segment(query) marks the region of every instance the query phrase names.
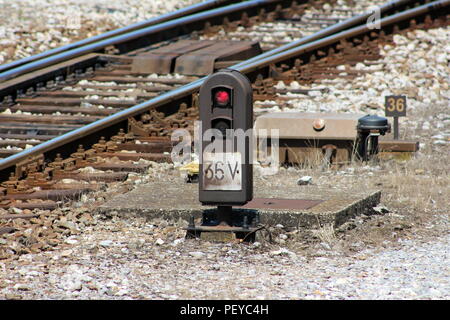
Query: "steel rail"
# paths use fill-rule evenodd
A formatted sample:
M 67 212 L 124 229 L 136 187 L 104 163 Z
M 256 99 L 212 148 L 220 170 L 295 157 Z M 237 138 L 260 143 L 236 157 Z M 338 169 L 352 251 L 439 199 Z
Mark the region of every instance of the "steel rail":
M 289 49 L 277 54 L 271 55 L 257 61 L 250 62 L 240 66 L 232 66 L 229 68 L 234 68 L 240 72 L 249 73 L 267 66 L 285 61 L 304 53 L 333 44 L 342 39 L 353 37 L 373 30 L 374 29 L 369 29 L 367 25 L 361 25 L 332 35 L 327 37 L 312 41 L 303 45 Z M 381 19 L 380 22 L 380 29 L 390 25 L 437 10 L 442 9 L 441 15 L 448 14 L 450 7 L 450 0 L 437 0 L 403 12 L 397 13 Z
M 47 58 L 46 64 L 41 60 L 24 66 L 22 71 L 18 68 L 8 71 L 9 75 L 5 73 L 0 74 L 0 100 L 5 97 L 10 96 L 14 98 L 20 92 L 24 92 L 30 87 L 34 87 L 33 80 L 24 73 L 32 72 L 35 69 L 39 69 L 62 62 L 66 59 L 71 59 L 89 52 L 100 51 L 101 45 L 100 47 L 91 49 L 83 50 L 86 46 L 75 49 L 84 51 L 78 53 L 71 50 L 60 54 L 68 53 L 68 56 L 61 57 L 57 60 L 54 60 L 57 56 Z M 314 40 L 355 26 L 363 22 L 369 18 L 371 13 L 367 12 L 366 14 L 357 16 L 346 20 L 342 22 L 327 28 L 310 36 L 305 37 L 301 39 L 285 45 L 279 48 L 266 53 L 258 58 L 265 57 Z M 399 9 L 401 6 L 415 4 L 428 1 L 430 0 L 396 0 L 384 5 L 380 7 L 380 15 L 386 14 L 393 10 Z M 55 78 L 55 76 L 49 75 L 39 78 L 40 80 L 35 82 L 44 82 Z M 59 76 L 68 72 L 65 68 L 57 72 Z M 23 85 L 18 85 L 16 80 L 20 81 L 23 77 Z M 243 64 L 255 61 L 255 58 L 243 62 Z M 3 81 L 3 86 L 1 79 L 4 75 L 9 81 Z M 95 62 L 85 62 L 84 64 L 95 64 Z M 267 1 L 279 3 L 280 0 Z M 149 34 L 154 34 L 150 30 Z M 94 46 L 97 42 L 92 44 Z M 16 71 L 17 73 L 13 75 Z
M 91 135 L 95 134 L 106 128 L 125 121 L 129 118 L 135 116 L 152 109 L 171 103 L 194 93 L 198 90 L 207 77 L 204 77 L 191 83 L 168 92 L 142 103 L 97 121 L 26 150 L 4 159 L 0 160 L 0 172 L 13 171 L 16 164 L 30 157 L 52 151 L 66 144 L 75 142 L 79 139 Z M 256 59 L 251 63 L 232 66 L 231 68 L 246 74 L 265 68 L 271 64 L 278 63 L 331 44 L 336 44 L 342 39 L 358 36 L 373 31 L 365 25 L 361 25 L 329 36 L 291 49 L 262 59 Z M 448 14 L 450 6 L 450 0 L 439 0 L 380 19 L 381 28 L 438 10 L 440 14 Z
M 235 65 L 232 67 L 241 67 L 250 63 L 252 63 L 264 58 L 272 56 L 290 49 L 319 39 L 356 26 L 367 22 L 368 20 L 375 12 L 371 10 L 330 26 L 323 29 L 311 35 L 303 37 L 300 39 L 271 50 L 242 62 Z M 393 0 L 379 7 L 380 15 L 386 14 L 390 11 L 400 8 L 402 6 L 419 2 L 416 0 Z M 427 2 L 425 0 L 420 2 Z
M 189 6 L 178 10 L 174 12 L 169 13 L 121 28 L 116 29 L 108 32 L 53 49 L 28 57 L 5 64 L 0 65 L 0 79 L 4 78 L 9 79 L 7 75 L 1 74 L 29 63 L 34 62 L 64 52 L 103 40 L 151 26 L 178 18 L 219 7 L 221 7 L 241 1 L 239 0 L 207 0 L 207 1 Z M 364 16 L 358 16 L 335 25 L 320 32 L 314 34 L 314 39 L 328 35 L 341 29 L 353 26 L 357 23 L 361 23 L 363 19 L 370 17 L 370 11 Z M 401 5 L 413 2 L 413 0 L 397 0 L 381 6 L 380 9 L 381 14 L 390 9 L 395 9 Z M 313 40 L 313 36 L 307 36 L 286 46 L 293 47 L 309 41 Z M 16 73 L 16 76 L 38 69 L 48 66 L 49 65 L 36 65 L 35 68 L 27 69 L 21 72 Z
M 237 12 L 254 8 L 263 8 L 267 6 L 273 6 L 277 4 L 287 3 L 291 3 L 295 0 L 250 0 L 210 10 L 196 13 L 188 16 L 174 19 L 126 33 L 117 35 L 112 37 L 95 42 L 87 44 L 81 47 L 66 51 L 50 56 L 45 57 L 39 60 L 6 71 L 0 74 L 0 83 L 24 74 L 47 67 L 51 65 L 90 53 L 100 51 L 109 46 L 122 46 L 124 53 L 136 49 L 131 45 L 131 41 L 145 38 L 147 45 L 151 43 L 149 35 L 164 35 L 173 32 L 174 36 L 185 34 L 193 31 L 187 26 L 191 26 L 195 30 L 204 25 L 195 25 L 199 23 L 216 18 L 225 17 Z M 163 41 L 157 37 L 156 41 Z
M 91 37 L 53 49 L 31 56 L 5 64 L 0 65 L 0 73 L 5 72 L 32 62 L 39 60 L 64 52 L 74 49 L 99 41 L 108 39 L 120 35 L 165 22 L 178 18 L 184 17 L 192 14 L 235 3 L 241 0 L 208 0 L 203 2 L 199 3 L 168 13 L 120 28 L 106 32 L 102 34 Z

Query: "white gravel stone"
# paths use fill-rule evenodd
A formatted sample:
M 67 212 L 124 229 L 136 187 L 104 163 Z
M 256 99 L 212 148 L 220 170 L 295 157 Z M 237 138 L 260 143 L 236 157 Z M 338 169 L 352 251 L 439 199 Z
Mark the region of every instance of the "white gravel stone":
M 189 252 L 189 255 L 196 259 L 200 259 L 204 257 L 205 255 L 205 253 L 197 251 L 193 252 Z
M 305 299 L 448 299 L 450 290 L 449 263 L 450 234 L 443 234 L 432 241 L 399 239 L 396 246 L 383 249 L 364 249 L 353 255 L 333 255 L 333 250 L 316 250 L 323 256 L 307 258 L 285 247 L 274 248 L 255 243 L 251 246 L 231 244 L 216 244 L 193 240 L 182 241 L 176 247 L 138 246 L 125 251 L 120 246 L 112 246 L 107 250 L 95 251 L 100 239 L 111 233 L 107 230 L 122 224 L 128 228 L 114 233 L 116 242 L 130 243 L 153 238 L 159 239 L 161 228 L 152 227 L 153 235 L 142 233 L 144 221 L 103 221 L 102 225 L 84 233 L 79 245 L 70 249 L 72 254 L 66 255 L 56 252 L 43 252 L 33 255 L 28 255 L 31 259 L 14 260 L 6 262 L 0 260 L 0 270 L 15 270 L 3 274 L 0 295 L 7 296 L 13 292 L 30 299 L 69 299 L 75 296 L 81 299 L 159 299 Z M 441 220 L 443 230 L 448 230 L 448 220 Z M 216 286 L 218 278 L 226 282 L 227 286 Z M 201 282 L 202 286 L 192 289 L 192 282 Z M 61 256 L 49 262 L 49 257 Z
M 30 290 L 29 286 L 25 284 L 20 283 L 15 285 L 14 284 L 14 289 L 22 291 L 26 291 Z
M 73 245 L 78 243 L 78 240 L 72 239 L 67 239 L 66 238 L 65 243 Z
M 103 247 L 108 247 L 112 246 L 113 242 L 112 240 L 104 240 L 100 242 L 99 241 L 99 245 Z
M 20 209 L 15 207 L 13 207 L 8 210 L 13 214 L 22 214 L 23 212 L 24 211 Z
M 270 253 L 271 256 L 290 256 L 295 257 L 296 255 L 296 254 L 292 252 L 285 248 L 280 248 L 280 249 L 272 251 Z
M 172 244 L 175 246 L 176 246 L 183 243 L 185 239 L 183 238 L 179 238 L 181 239 L 175 239 Z
M 298 185 L 306 185 L 311 184 L 312 180 L 312 177 L 310 176 L 304 176 L 300 178 L 297 182 Z

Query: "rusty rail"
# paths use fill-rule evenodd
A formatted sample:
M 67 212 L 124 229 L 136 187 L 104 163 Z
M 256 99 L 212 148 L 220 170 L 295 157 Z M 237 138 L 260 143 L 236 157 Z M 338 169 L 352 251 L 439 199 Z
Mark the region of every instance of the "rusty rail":
M 245 73 L 250 73 L 267 66 L 283 62 L 303 54 L 336 44 L 342 39 L 346 39 L 351 38 L 374 31 L 376 29 L 369 29 L 367 25 L 363 25 L 342 31 L 324 38 L 320 38 L 304 44 L 289 49 L 279 53 L 266 55 L 263 59 L 255 59 L 259 57 L 252 58 L 252 62 L 233 66 L 233 68 Z M 409 10 L 391 15 L 380 20 L 380 26 L 381 30 L 389 26 L 429 13 L 435 13 L 440 10 L 439 15 L 445 15 L 449 13 L 450 5 L 450 0 L 437 0 Z
M 57 54 L 80 48 L 87 45 L 100 41 L 110 39 L 114 37 L 152 26 L 175 19 L 220 7 L 226 6 L 241 1 L 239 0 L 209 0 L 196 4 L 156 17 L 124 27 L 120 28 L 98 35 L 50 50 L 28 57 L 5 64 L 0 65 L 0 79 L 9 79 L 8 73 L 17 76 L 30 71 L 42 68 L 50 64 L 45 64 L 37 63 L 37 61 L 53 56 Z M 33 62 L 36 64 L 28 68 L 23 68 L 19 70 L 13 70 Z
M 0 83 L 30 72 L 90 53 L 95 52 L 103 52 L 105 48 L 113 46 L 121 53 L 128 52 L 140 47 L 186 34 L 190 33 L 195 30 L 202 29 L 207 21 L 212 25 L 221 24 L 223 18 L 227 18 L 231 21 L 236 20 L 241 12 L 251 10 L 272 9 L 277 5 L 287 6 L 293 2 L 293 0 L 251 0 L 234 4 L 205 11 L 201 11 L 191 15 L 178 17 L 166 20 L 163 22 L 139 28 L 117 33 L 107 37 L 102 37 L 97 41 L 89 41 L 81 47 L 77 46 L 68 50 L 62 50 L 58 53 L 49 55 L 45 55 L 38 60 L 34 60 L 29 63 L 19 65 L 13 69 L 8 69 L 0 74 Z
M 255 57 L 234 65 L 235 68 L 240 67 L 277 54 L 299 46 L 331 35 L 362 24 L 368 20 L 374 12 L 368 10 L 367 12 L 333 25 L 313 34 L 274 49 Z M 416 3 L 424 3 L 429 1 L 393 0 L 379 7 L 381 17 L 397 10 L 401 10 L 402 6 L 409 5 Z

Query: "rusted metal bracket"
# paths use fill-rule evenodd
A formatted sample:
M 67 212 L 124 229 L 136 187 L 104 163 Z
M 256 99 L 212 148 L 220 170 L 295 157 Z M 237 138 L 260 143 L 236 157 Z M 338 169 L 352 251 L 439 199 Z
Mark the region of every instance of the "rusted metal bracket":
M 255 241 L 256 232 L 261 229 L 259 215 L 258 211 L 252 210 L 243 210 L 241 209 L 233 211 L 231 206 L 220 206 L 216 209 L 204 210 L 201 223 L 200 225 L 196 225 L 193 217 L 192 216 L 189 225 L 185 228 L 187 238 L 198 238 L 209 241 L 224 242 L 239 240 L 247 242 L 251 242 Z
M 274 86 L 274 82 L 271 78 L 265 79 L 263 79 L 263 76 L 259 74 L 256 79 L 253 85 L 252 86 L 256 95 L 275 95 L 276 91 L 276 90 Z
M 15 176 L 19 179 L 25 177 L 30 173 L 36 172 L 43 169 L 44 163 L 44 157 L 42 154 L 40 155 L 33 156 L 16 164 Z
M 417 141 L 405 140 L 386 140 L 388 139 L 381 140 L 380 138 L 379 143 L 379 151 L 382 152 L 415 152 L 419 150 L 419 142 Z
M 166 128 L 167 128 L 168 124 L 167 125 L 163 125 L 156 123 L 154 123 L 144 124 L 143 121 L 138 121 L 133 117 L 132 117 L 128 119 L 128 131 L 136 136 L 143 137 L 158 136 L 162 136 L 167 135 L 168 132 Z
M 16 175 L 12 172 L 8 180 L 2 183 L 1 185 L 4 189 L 5 190 L 7 195 L 14 194 L 30 193 L 34 191 L 33 190 L 27 186 L 23 180 L 19 180 Z

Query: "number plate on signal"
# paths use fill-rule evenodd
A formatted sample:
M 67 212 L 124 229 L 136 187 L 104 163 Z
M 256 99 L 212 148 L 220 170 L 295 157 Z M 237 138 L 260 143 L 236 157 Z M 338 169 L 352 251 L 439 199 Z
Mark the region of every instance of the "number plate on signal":
M 391 117 L 395 117 L 406 116 L 406 96 L 385 96 L 385 116 Z
M 209 153 L 205 152 L 203 155 L 203 190 L 220 190 L 231 191 L 242 190 L 242 173 L 241 167 L 242 163 L 241 158 L 241 153 L 237 152 L 233 153 Z

